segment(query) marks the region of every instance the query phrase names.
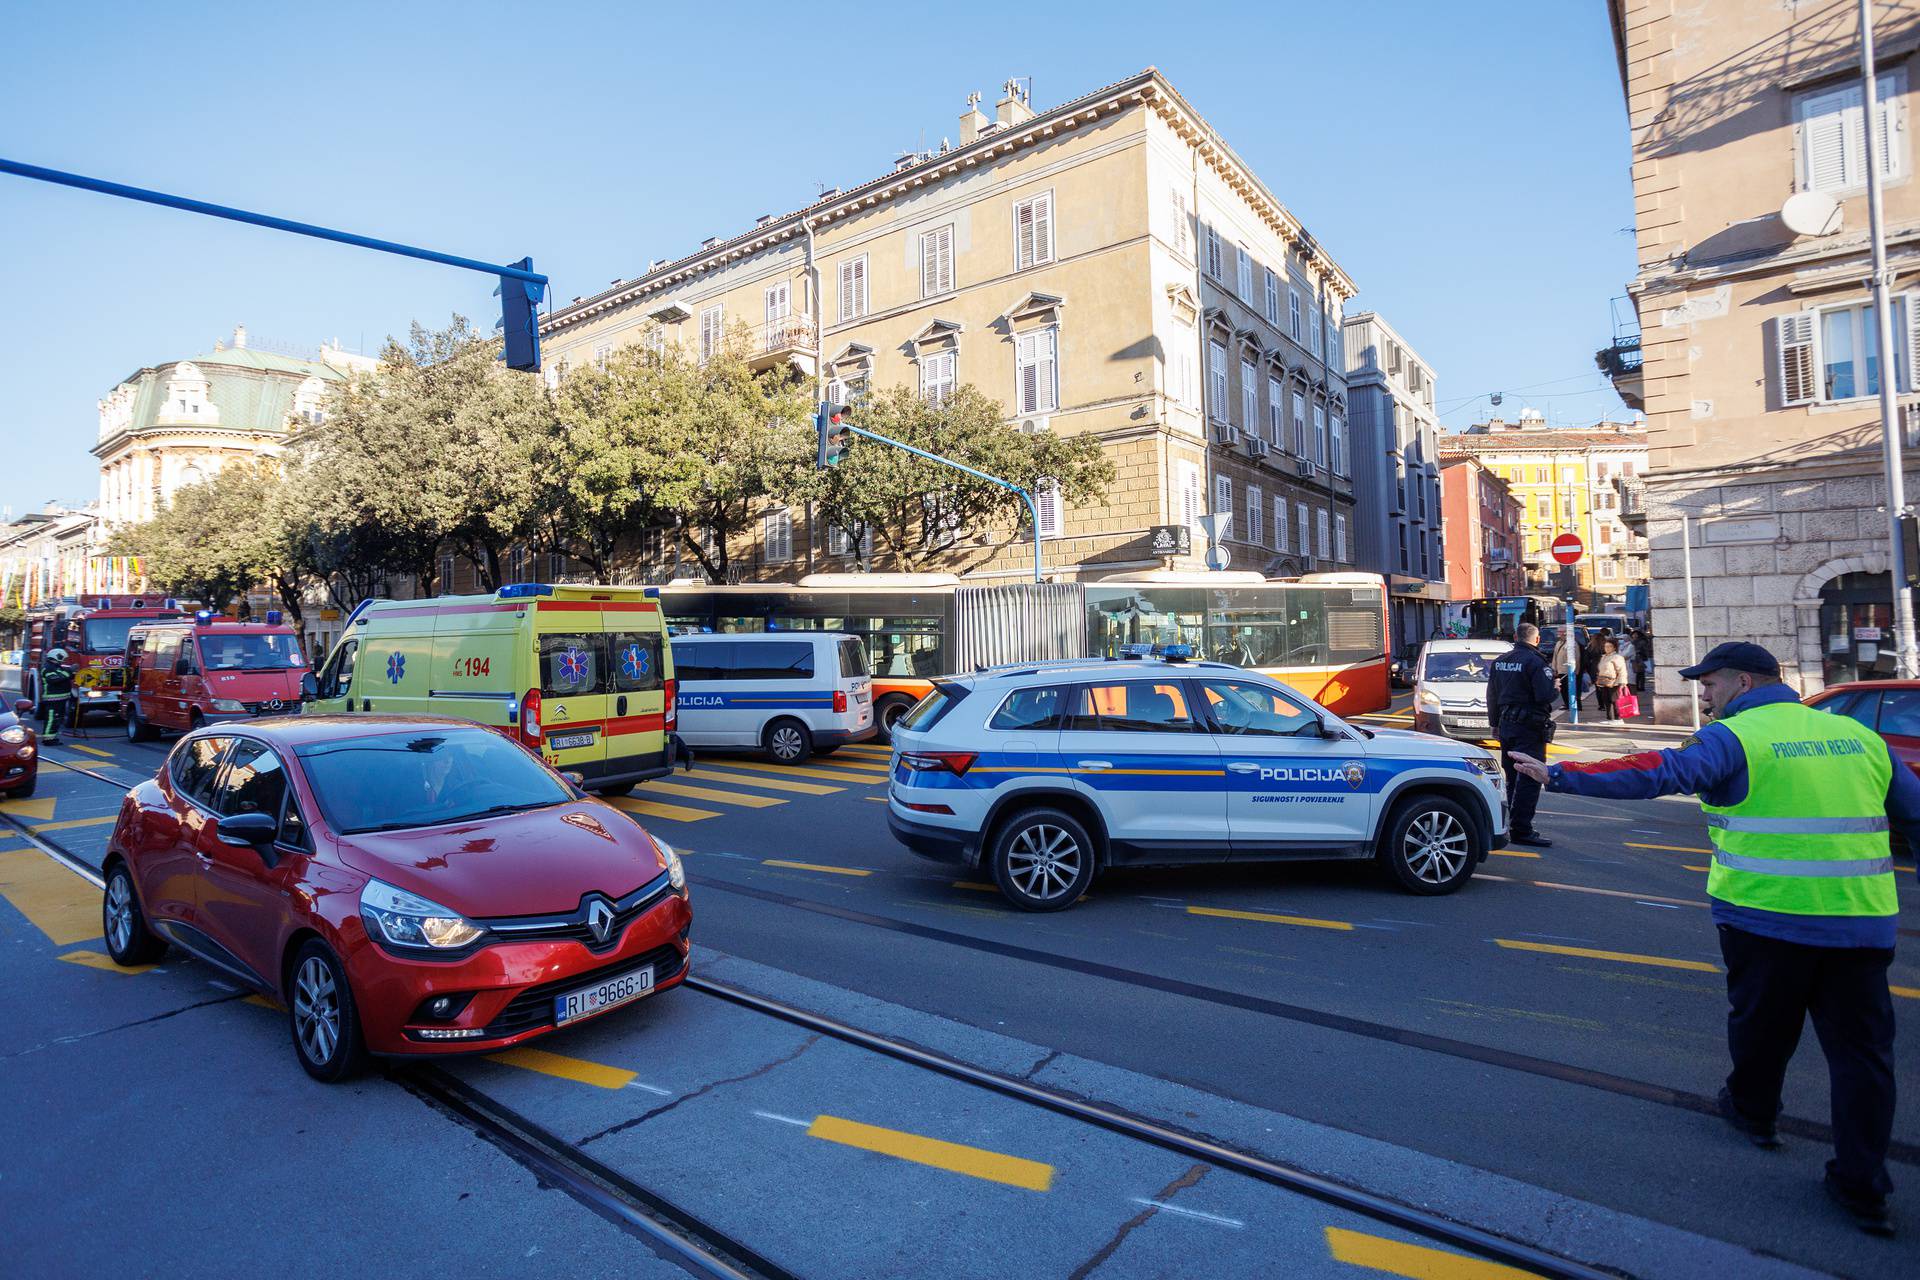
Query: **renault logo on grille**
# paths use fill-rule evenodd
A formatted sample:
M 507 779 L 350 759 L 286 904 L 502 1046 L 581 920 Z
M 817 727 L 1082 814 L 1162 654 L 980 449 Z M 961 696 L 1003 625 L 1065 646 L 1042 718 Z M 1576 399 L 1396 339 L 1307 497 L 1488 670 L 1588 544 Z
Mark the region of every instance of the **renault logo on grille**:
M 611 904 L 604 897 L 596 897 L 587 905 L 587 926 L 597 942 L 606 943 L 612 926 L 615 913 Z

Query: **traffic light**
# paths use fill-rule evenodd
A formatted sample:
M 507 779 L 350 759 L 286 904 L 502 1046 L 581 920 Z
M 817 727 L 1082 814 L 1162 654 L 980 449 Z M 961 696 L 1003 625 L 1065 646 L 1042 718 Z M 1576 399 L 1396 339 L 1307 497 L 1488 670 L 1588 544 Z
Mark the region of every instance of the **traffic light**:
M 851 438 L 851 431 L 845 419 L 848 412 L 847 406 L 823 401 L 816 416 L 817 443 L 816 466 L 822 468 L 839 463 L 845 454 Z
M 538 322 L 543 289 L 541 285 L 502 275 L 498 292 L 502 302 L 502 325 L 504 340 L 504 362 L 509 369 L 536 372 L 540 370 Z M 530 257 L 512 265 L 527 271 L 532 270 Z

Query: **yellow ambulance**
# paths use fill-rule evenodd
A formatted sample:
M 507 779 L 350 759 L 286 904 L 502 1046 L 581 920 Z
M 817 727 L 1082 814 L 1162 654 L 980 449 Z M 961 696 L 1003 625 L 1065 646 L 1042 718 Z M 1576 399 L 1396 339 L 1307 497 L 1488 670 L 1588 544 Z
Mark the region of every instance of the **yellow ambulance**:
M 551 766 L 580 775 L 587 790 L 622 795 L 640 781 L 668 774 L 683 751 L 676 736 L 675 679 L 661 611 L 655 588 L 519 583 L 488 595 L 365 601 L 350 614 L 341 639 L 315 678 L 312 713 L 438 714 L 462 717 L 500 729 L 539 753 Z

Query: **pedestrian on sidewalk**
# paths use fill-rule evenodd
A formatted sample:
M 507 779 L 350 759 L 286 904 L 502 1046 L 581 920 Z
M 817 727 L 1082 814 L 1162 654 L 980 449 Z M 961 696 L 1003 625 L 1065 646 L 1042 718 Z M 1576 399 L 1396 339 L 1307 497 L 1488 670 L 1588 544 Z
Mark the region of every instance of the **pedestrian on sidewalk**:
M 1558 686 L 1561 704 L 1570 707 L 1576 704 L 1579 698 L 1580 666 L 1573 630 L 1569 627 L 1562 627 L 1552 660 L 1552 672 Z
M 43 745 L 60 743 L 60 733 L 67 717 L 72 695 L 74 672 L 66 664 L 67 654 L 64 649 L 54 648 L 45 655 L 40 672 L 40 696 L 45 716 L 44 729 L 41 738 Z
M 1554 680 L 1539 650 L 1539 628 L 1525 622 L 1516 628 L 1514 647 L 1494 661 L 1488 683 L 1487 699 L 1489 720 L 1501 744 L 1503 761 L 1517 758 L 1507 753 L 1543 754 L 1552 732 L 1555 695 Z M 1504 765 L 1510 802 L 1510 841 L 1534 847 L 1550 847 L 1552 842 L 1533 827 L 1541 784 L 1530 778 L 1517 775 L 1512 762 Z
M 1618 643 L 1610 638 L 1603 642 L 1601 657 L 1596 665 L 1595 680 L 1596 698 L 1601 719 L 1616 722 L 1619 718 L 1616 704 L 1619 693 L 1628 681 L 1628 670 L 1625 662 L 1618 652 Z
M 1920 840 L 1920 780 L 1892 759 L 1883 739 L 1857 722 L 1802 706 L 1770 652 L 1753 643 L 1724 643 L 1679 675 L 1695 682 L 1710 723 L 1677 748 L 1553 767 L 1523 754 L 1511 758 L 1521 774 L 1552 791 L 1614 799 L 1642 799 L 1686 793 L 1700 796 L 1715 849 L 1707 887 L 1727 972 L 1731 1072 L 1718 1096 L 1722 1118 L 1761 1148 L 1779 1147 L 1776 1125 L 1784 1076 L 1809 1014 L 1829 1067 L 1835 1158 L 1827 1163 L 1824 1188 L 1865 1232 L 1890 1236 L 1888 1154 L 1895 1112 L 1894 1019 L 1887 973 L 1894 954 L 1898 908 L 1888 832 L 1895 825 L 1911 844 Z

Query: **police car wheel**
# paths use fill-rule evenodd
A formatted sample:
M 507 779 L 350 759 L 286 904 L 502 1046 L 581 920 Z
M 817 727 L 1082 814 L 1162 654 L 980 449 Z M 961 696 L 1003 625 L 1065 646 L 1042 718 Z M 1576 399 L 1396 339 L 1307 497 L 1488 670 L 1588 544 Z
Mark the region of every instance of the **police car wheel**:
M 763 747 L 777 762 L 784 764 L 796 764 L 806 759 L 812 752 L 811 736 L 805 725 L 796 720 L 780 719 L 769 724 L 763 735 Z
M 1062 910 L 1077 901 L 1090 885 L 1095 869 L 1095 846 L 1085 827 L 1071 815 L 1057 809 L 1035 808 L 1017 814 L 1000 826 L 992 844 L 989 867 L 997 887 L 1016 906 L 1025 911 L 1046 912 Z
M 1474 827 L 1465 809 L 1453 800 L 1437 795 L 1420 795 L 1403 801 L 1392 813 L 1379 841 L 1378 858 L 1394 880 L 1406 891 L 1421 895 L 1438 895 L 1458 891 L 1470 878 L 1478 856 Z
M 103 934 L 109 955 L 116 965 L 129 967 L 154 962 L 167 950 L 167 943 L 152 933 L 146 922 L 125 863 L 117 861 L 108 873 L 103 894 L 102 916 Z

